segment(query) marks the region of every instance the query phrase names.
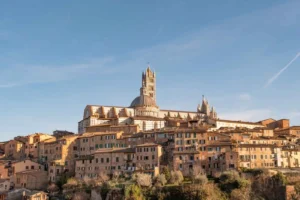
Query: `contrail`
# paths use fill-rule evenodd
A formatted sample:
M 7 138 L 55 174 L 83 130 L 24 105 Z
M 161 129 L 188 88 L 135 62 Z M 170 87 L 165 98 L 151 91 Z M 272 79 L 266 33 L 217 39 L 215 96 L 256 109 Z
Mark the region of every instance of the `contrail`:
M 272 82 L 276 80 L 281 74 L 282 73 L 295 61 L 299 56 L 300 58 L 300 51 L 289 63 L 276 74 L 270 79 L 268 81 L 264 87 L 265 88 L 269 86 L 271 83 L 272 85 Z

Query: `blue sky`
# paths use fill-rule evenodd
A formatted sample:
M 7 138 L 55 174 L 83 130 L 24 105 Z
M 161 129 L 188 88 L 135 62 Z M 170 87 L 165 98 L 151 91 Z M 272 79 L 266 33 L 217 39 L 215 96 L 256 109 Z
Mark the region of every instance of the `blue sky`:
M 142 72 L 147 66 L 148 61 L 157 74 L 157 100 L 160 107 L 166 109 L 195 110 L 204 93 L 210 104 L 214 105 L 222 118 L 255 121 L 270 117 L 277 119 L 282 118 L 290 118 L 292 124 L 300 124 L 300 78 L 300 58 L 296 60 L 279 74 L 278 74 L 300 51 L 300 1 L 281 1 L 277 0 L 253 1 L 155 1 L 53 1 L 12 1 L 0 2 L 0 100 L 1 140 L 7 140 L 17 135 L 25 135 L 36 132 L 50 133 L 56 129 L 77 130 L 77 122 L 81 120 L 85 105 L 94 104 L 127 106 L 139 93 Z

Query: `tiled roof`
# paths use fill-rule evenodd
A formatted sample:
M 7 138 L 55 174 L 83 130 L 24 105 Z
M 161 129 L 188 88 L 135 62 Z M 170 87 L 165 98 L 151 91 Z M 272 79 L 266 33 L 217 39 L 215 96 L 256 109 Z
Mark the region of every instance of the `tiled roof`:
M 159 144 L 153 143 L 146 143 L 138 145 L 135 147 L 142 147 L 155 146 L 161 146 Z
M 122 133 L 122 131 L 117 131 L 119 132 L 89 132 L 82 134 L 84 135 L 78 136 L 78 139 L 82 138 L 86 138 L 96 136 L 106 135 L 110 135 L 120 133 Z
M 94 152 L 94 154 L 109 153 L 135 153 L 135 149 L 133 148 L 112 148 L 108 149 L 100 149 Z
M 216 121 L 224 122 L 235 123 L 246 124 L 253 125 L 257 125 L 264 126 L 261 124 L 256 122 L 252 122 L 240 121 L 231 120 L 217 119 Z

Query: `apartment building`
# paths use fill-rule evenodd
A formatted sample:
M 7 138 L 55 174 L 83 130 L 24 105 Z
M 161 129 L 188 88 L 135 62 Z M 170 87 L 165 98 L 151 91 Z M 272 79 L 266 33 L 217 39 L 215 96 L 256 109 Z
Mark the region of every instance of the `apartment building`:
M 274 151 L 276 163 L 276 167 L 289 168 L 298 168 L 300 165 L 300 150 L 299 146 L 292 145 L 288 145 L 281 148 L 275 148 Z
M 16 172 L 16 178 L 15 187 L 16 189 L 20 188 L 24 188 L 32 190 L 43 190 L 47 188 L 48 182 L 47 171 L 39 170 L 30 170 L 26 171 Z
M 276 161 L 275 157 L 274 150 L 277 146 L 272 144 L 239 144 L 237 148 L 236 149 L 238 153 L 239 157 L 238 161 L 240 169 L 241 168 L 252 168 L 250 169 L 257 168 L 274 168 L 276 165 Z
M 77 138 L 76 143 L 78 156 L 84 156 L 93 154 L 96 150 L 104 148 L 114 148 L 112 147 L 119 148 L 123 148 L 125 147 L 125 143 L 121 136 L 122 136 L 123 132 L 95 132 L 91 133 L 85 133 Z
M 291 135 L 299 137 L 300 135 L 300 126 L 292 126 L 290 127 L 278 129 L 275 129 L 274 132 L 276 135 Z
M 159 165 L 162 153 L 162 150 L 160 145 L 148 143 L 134 148 L 120 148 L 100 149 L 96 151 L 92 155 L 83 157 L 76 160 L 76 178 L 82 178 L 85 176 L 92 178 L 96 177 L 101 172 L 108 174 L 112 174 L 117 171 L 124 173 L 131 173 L 137 171 L 146 173 L 150 173 L 154 175 L 158 174 Z
M 40 152 L 39 150 L 40 155 L 39 155 L 41 163 L 45 163 L 48 169 L 49 177 L 49 181 L 55 181 L 59 178 L 62 173 L 67 172 L 75 172 L 75 160 L 77 151 L 76 140 L 79 137 L 76 135 L 67 135 L 61 137 L 48 139 L 42 142 L 40 142 Z
M 25 158 L 25 141 L 23 140 L 14 139 L 7 142 L 4 146 L 4 150 L 5 156 L 6 158 L 15 159 L 21 159 Z

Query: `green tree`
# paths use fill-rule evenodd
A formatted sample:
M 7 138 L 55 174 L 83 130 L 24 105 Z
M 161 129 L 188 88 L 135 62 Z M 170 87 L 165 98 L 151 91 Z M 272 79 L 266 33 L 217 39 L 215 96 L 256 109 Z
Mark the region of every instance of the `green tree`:
M 135 184 L 133 184 L 125 188 L 125 200 L 143 200 L 145 199 L 142 192 L 141 187 Z

